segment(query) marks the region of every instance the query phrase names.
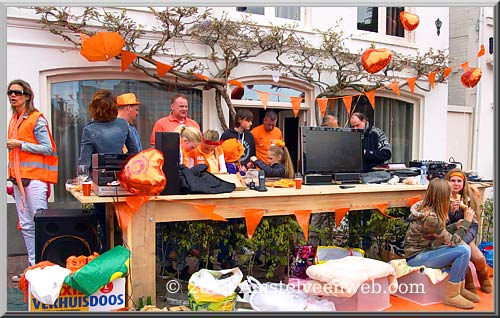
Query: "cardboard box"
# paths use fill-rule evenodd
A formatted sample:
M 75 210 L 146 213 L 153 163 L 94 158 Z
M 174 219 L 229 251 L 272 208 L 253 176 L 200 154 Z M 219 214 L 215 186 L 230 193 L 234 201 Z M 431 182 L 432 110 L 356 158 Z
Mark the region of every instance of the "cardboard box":
M 106 285 L 90 296 L 87 296 L 81 292 L 67 285 L 63 284 L 59 296 L 53 305 L 44 304 L 39 301 L 32 295 L 31 291 L 29 291 L 29 296 L 28 311 L 97 311 L 95 312 L 109 311 L 125 308 L 125 287 L 126 279 L 122 277 L 123 278 L 118 278 Z

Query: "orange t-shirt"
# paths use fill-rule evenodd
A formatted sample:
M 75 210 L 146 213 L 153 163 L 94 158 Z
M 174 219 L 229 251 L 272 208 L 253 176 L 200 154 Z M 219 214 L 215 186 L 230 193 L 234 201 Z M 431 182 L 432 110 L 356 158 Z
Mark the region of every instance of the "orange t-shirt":
M 260 125 L 251 130 L 251 132 L 254 136 L 256 152 L 256 157 L 261 160 L 268 164 L 269 164 L 268 155 L 268 150 L 273 142 L 276 140 L 283 140 L 282 133 L 280 129 L 276 127 L 268 133 L 265 129 L 264 125 Z
M 206 164 L 208 167 L 207 171 L 212 173 L 227 172 L 224 159 L 224 154 L 221 146 L 217 146 L 212 153 L 209 154 L 202 152 L 201 145 L 187 154 L 194 161 L 193 165 Z
M 194 127 L 200 129 L 199 124 L 195 121 L 187 117 L 184 122 L 181 122 L 175 118 L 171 113 L 170 115 L 159 119 L 155 123 L 153 127 L 151 136 L 150 137 L 150 143 L 153 147 L 155 144 L 155 132 L 174 132 L 177 126 L 183 124 L 187 126 Z

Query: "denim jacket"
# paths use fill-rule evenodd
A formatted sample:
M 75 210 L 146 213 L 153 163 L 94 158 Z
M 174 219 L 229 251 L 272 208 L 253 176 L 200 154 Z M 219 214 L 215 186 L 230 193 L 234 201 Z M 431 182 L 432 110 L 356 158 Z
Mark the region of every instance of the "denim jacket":
M 80 148 L 79 165 L 86 165 L 90 167 L 89 174 L 91 171 L 92 154 L 97 153 L 105 153 L 122 154 L 124 145 L 126 146 L 130 155 L 132 155 L 139 152 L 139 149 L 134 140 L 129 128 L 127 121 L 121 118 L 117 118 L 110 122 L 91 122 L 84 126 Z

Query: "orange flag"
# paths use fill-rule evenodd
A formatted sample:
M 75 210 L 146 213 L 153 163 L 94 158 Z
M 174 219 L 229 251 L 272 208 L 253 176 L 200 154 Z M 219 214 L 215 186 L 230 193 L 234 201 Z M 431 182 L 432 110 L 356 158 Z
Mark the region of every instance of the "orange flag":
M 311 212 L 311 210 L 295 210 L 294 213 L 298 222 L 301 227 L 303 231 L 306 242 L 308 241 L 308 230 Z
M 447 78 L 451 72 L 452 70 L 452 68 L 445 68 L 443 72 L 444 77 Z
M 260 99 L 264 109 L 268 108 L 267 107 L 267 105 L 270 94 L 269 92 L 256 91 Z
M 132 62 L 136 59 L 138 55 L 132 52 L 122 50 L 121 53 L 121 70 L 122 72 L 126 70 Z
M 290 96 L 291 101 L 293 109 L 294 115 L 296 117 L 298 116 L 299 108 L 300 110 L 300 105 L 302 101 L 303 98 L 302 97 L 298 97 Z
M 173 68 L 173 66 L 159 62 L 156 62 L 157 72 L 157 74 L 161 77 L 162 77 L 167 73 Z
M 418 196 L 411 197 L 407 199 L 408 201 L 408 203 L 410 207 L 421 199 L 421 196 L 420 195 Z
M 206 76 L 201 74 L 195 73 L 192 74 L 199 79 L 207 81 L 209 80 L 209 77 Z
M 432 73 L 431 71 L 428 75 L 429 82 L 431 86 L 431 88 L 434 88 L 435 78 L 436 73 L 434 70 Z
M 412 77 L 414 78 L 408 78 L 407 81 L 409 87 L 412 94 L 414 94 L 415 85 L 416 81 L 416 77 Z
M 381 212 L 381 214 L 387 217 L 395 219 L 399 219 L 396 217 L 391 216 L 386 213 L 386 210 L 388 206 L 388 203 L 381 203 L 383 204 L 378 204 L 376 205 L 377 209 Z
M 393 82 L 388 86 L 399 96 L 400 96 L 400 91 L 398 82 Z
M 232 85 L 236 86 L 240 88 L 244 88 L 244 85 L 240 82 L 236 80 L 232 79 L 234 80 L 229 80 L 228 83 Z
M 129 207 L 135 211 L 144 203 L 150 200 L 151 198 L 151 196 L 138 195 L 136 196 L 127 196 L 126 198 L 126 202 Z
M 351 208 L 337 208 L 339 209 L 335 209 L 335 219 L 336 227 L 337 229 L 339 225 L 342 220 L 347 213 L 350 209 Z
M 265 212 L 265 210 L 263 209 L 249 208 L 251 209 L 245 209 L 244 211 L 246 224 L 247 232 L 247 236 L 251 239 L 259 223 Z
M 373 109 L 375 109 L 375 90 L 373 90 L 371 91 L 365 92 L 365 94 L 367 97 Z
M 477 55 L 477 57 L 480 57 L 484 55 L 485 53 L 485 48 L 483 44 L 482 43 L 479 51 Z
M 128 224 L 129 224 L 131 219 L 135 212 L 127 203 L 128 202 L 118 202 L 114 203 L 115 212 L 117 216 L 118 225 L 119 225 L 123 233 L 126 233 Z
M 228 221 L 225 218 L 213 212 L 215 208 L 215 205 L 211 204 L 193 204 L 197 209 L 212 220 L 217 221 Z
M 343 102 L 346 109 L 348 115 L 350 115 L 351 111 L 352 97 L 353 96 L 345 96 L 343 97 L 342 98 Z
M 83 33 L 80 33 L 80 38 L 82 45 L 84 41 L 90 38 L 89 36 Z
M 461 64 L 462 69 L 463 67 L 464 72 L 468 71 L 469 67 L 469 62 L 463 62 L 465 63 Z
M 328 98 L 317 98 L 316 100 L 321 113 L 321 116 L 324 117 L 326 113 L 326 109 L 328 101 Z

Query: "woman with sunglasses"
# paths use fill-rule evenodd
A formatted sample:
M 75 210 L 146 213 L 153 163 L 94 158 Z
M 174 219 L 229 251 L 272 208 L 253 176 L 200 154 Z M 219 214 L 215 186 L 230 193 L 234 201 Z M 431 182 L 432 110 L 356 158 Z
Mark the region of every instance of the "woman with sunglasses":
M 39 209 L 48 209 L 47 201 L 50 191 L 49 183 L 56 184 L 58 179 L 58 158 L 56 152 L 56 146 L 51 134 L 47 120 L 42 113 L 34 107 L 34 95 L 31 86 L 23 80 L 17 79 L 9 83 L 7 94 L 11 107 L 12 115 L 9 123 L 7 145 L 9 155 L 8 176 L 14 185 L 14 196 L 19 222 L 19 227 L 22 232 L 28 254 L 29 266 L 35 265 L 35 229 L 34 216 Z M 17 281 L 18 276 L 12 278 Z

